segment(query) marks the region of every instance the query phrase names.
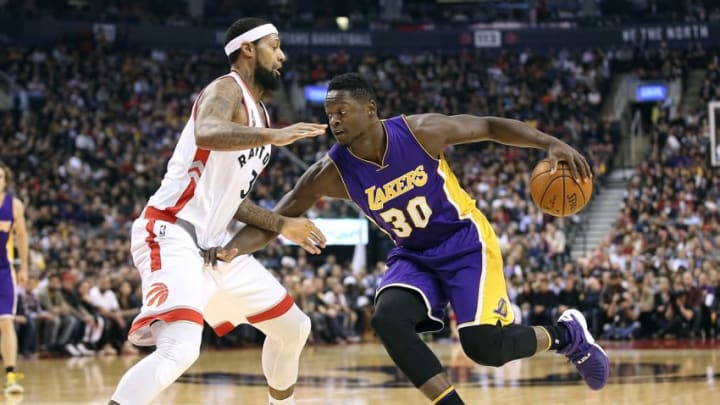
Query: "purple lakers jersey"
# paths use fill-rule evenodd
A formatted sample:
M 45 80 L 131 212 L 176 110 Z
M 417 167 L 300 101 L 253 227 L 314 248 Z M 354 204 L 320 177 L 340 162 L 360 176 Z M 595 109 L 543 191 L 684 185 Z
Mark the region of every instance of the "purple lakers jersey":
M 4 199 L 1 201 L 0 212 L 0 269 L 10 268 L 10 263 L 11 247 L 12 247 L 10 234 L 13 224 L 13 196 L 6 192 Z
M 378 227 L 390 236 L 398 246 L 410 249 L 426 249 L 437 245 L 464 227 L 477 225 L 477 220 L 488 223 L 476 207 L 475 203 L 461 187 L 443 156 L 437 159 L 429 155 L 411 132 L 403 116 L 382 120 L 387 136 L 387 148 L 381 165 L 358 158 L 347 149 L 335 144 L 328 153 L 337 167 L 350 197 Z

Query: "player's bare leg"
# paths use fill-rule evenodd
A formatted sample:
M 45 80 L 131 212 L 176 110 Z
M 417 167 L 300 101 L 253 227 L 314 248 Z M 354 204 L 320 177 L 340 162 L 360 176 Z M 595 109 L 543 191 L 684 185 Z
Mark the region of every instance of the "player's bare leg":
M 549 350 L 551 346 L 551 339 L 550 335 L 545 327 L 541 326 L 535 326 L 533 327 L 537 341 L 537 347 L 535 353 L 543 352 Z
M 17 337 L 12 316 L 5 316 L 0 319 L 0 348 L 6 373 L 5 379 L 4 392 L 10 394 L 18 394 L 23 392 L 23 388 L 17 381 L 19 378 L 15 370 L 17 354 Z
M 448 376 L 444 373 L 437 374 L 419 387 L 420 391 L 429 399 L 431 400 L 433 404 L 456 403 L 462 403 L 462 401 L 459 397 L 454 387 L 450 381 Z M 450 402 L 454 400 L 456 402 Z

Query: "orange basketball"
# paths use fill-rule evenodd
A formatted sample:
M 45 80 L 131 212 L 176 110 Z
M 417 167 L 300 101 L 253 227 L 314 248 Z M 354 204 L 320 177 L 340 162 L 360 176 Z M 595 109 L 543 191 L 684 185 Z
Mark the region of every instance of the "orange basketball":
M 589 201 L 592 193 L 592 181 L 589 179 L 585 181 L 573 179 L 569 164 L 561 160 L 555 173 L 550 173 L 551 167 L 549 159 L 544 159 L 535 166 L 530 179 L 530 191 L 533 201 L 544 213 L 558 217 L 565 217 L 573 215 L 583 209 Z

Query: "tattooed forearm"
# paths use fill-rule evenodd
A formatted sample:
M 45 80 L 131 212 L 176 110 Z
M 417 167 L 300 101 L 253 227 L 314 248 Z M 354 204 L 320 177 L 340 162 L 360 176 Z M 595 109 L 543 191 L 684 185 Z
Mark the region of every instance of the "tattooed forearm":
M 196 128 L 196 142 L 197 146 L 205 149 L 223 151 L 248 149 L 269 144 L 269 137 L 266 128 L 249 127 L 228 121 L 209 120 Z
M 234 218 L 246 224 L 254 226 L 258 228 L 280 233 L 284 225 L 284 220 L 283 216 L 263 208 L 257 205 L 248 199 L 245 199 L 240 205 Z
M 253 127 L 233 122 L 234 113 L 237 112 L 239 118 L 244 122 L 247 118 L 243 109 L 239 107 L 243 99 L 242 93 L 234 82 L 230 79 L 223 79 L 215 82 L 208 87 L 199 100 L 195 121 L 195 136 L 197 146 L 208 150 L 241 150 L 268 144 L 270 135 L 269 129 L 262 127 Z

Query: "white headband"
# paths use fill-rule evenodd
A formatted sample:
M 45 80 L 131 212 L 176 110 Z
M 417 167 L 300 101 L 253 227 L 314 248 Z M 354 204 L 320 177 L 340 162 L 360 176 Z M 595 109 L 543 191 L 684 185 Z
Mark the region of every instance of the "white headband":
M 253 42 L 261 38 L 270 34 L 278 34 L 277 28 L 272 24 L 268 23 L 254 28 L 236 37 L 227 43 L 224 48 L 225 52 L 228 56 L 239 49 L 244 42 Z

